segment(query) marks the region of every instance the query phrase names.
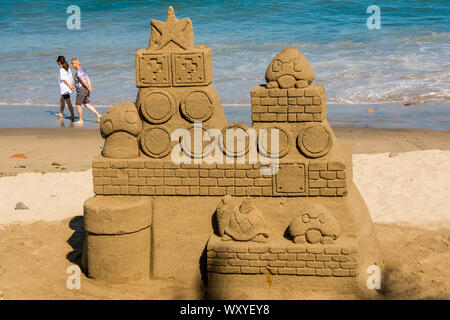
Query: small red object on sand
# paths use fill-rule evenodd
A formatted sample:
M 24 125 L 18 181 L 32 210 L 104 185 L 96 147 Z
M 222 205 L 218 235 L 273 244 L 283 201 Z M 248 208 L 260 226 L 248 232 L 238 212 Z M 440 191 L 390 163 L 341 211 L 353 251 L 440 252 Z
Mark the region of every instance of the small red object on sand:
M 26 155 L 22 154 L 15 154 L 10 157 L 11 158 L 15 158 L 28 159 L 28 157 Z
M 399 154 L 396 152 L 391 152 L 389 155 L 390 158 L 397 157 Z

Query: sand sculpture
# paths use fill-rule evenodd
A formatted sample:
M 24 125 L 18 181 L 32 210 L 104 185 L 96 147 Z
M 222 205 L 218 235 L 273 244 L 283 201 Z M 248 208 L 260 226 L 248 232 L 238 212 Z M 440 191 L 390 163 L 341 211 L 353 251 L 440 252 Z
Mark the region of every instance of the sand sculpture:
M 95 196 L 84 203 L 86 238 L 83 259 L 87 274 L 95 279 L 118 283 L 150 278 L 171 279 L 180 285 L 206 287 L 210 296 L 220 298 L 297 298 L 312 297 L 319 292 L 334 294 L 347 293 L 366 294 L 367 266 L 381 264 L 372 223 L 366 206 L 353 182 L 351 148 L 337 140 L 326 118 L 327 107 L 324 86 L 313 82 L 315 73 L 304 55 L 294 48 L 283 49 L 270 63 L 266 72 L 266 84 L 256 86 L 251 90 L 252 126 L 227 123 L 218 95 L 212 83 L 212 50 L 206 46 L 194 46 L 192 22 L 187 18 L 177 19 L 170 6 L 166 21 L 151 20 L 151 33 L 148 48 L 136 52 L 136 84 L 139 89 L 136 103 L 120 103 L 110 108 L 101 122 L 101 133 L 105 140 L 103 151 L 93 162 L 93 181 Z

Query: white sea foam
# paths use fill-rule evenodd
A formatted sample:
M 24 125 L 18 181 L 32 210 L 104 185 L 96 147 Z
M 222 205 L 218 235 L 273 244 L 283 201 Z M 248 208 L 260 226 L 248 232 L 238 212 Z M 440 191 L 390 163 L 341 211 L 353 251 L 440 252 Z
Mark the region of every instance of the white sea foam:
M 357 2 L 345 2 L 338 5 L 323 1 L 312 4 L 299 1 L 284 3 L 273 1 L 222 2 L 218 3 L 202 2 L 194 5 L 190 2 L 179 2 L 175 10 L 178 17 L 190 16 L 194 26 L 196 44 L 207 45 L 213 49 L 214 83 L 222 102 L 226 104 L 246 104 L 250 102 L 249 92 L 253 86 L 264 82 L 265 71 L 272 58 L 284 47 L 293 46 L 303 52 L 314 68 L 316 81 L 325 84 L 328 101 L 360 104 L 412 100 L 419 98 L 449 101 L 450 64 L 448 58 L 450 54 L 450 30 L 446 13 L 450 8 L 450 1 L 437 0 L 426 4 L 422 1 L 392 2 L 383 4 L 381 30 L 367 30 L 364 4 Z M 35 7 L 30 0 L 17 3 L 4 5 L 1 34 L 4 43 L 0 48 L 0 104 L 58 105 L 59 93 L 57 83 L 58 67 L 55 61 L 57 56 L 80 57 L 91 78 L 94 88 L 91 98 L 92 105 L 111 105 L 136 98 L 134 62 L 136 50 L 147 47 L 150 29 L 148 19 L 165 20 L 167 4 L 159 1 L 128 1 L 124 4 L 112 6 L 107 10 L 102 6 L 87 2 L 83 6 L 83 14 L 82 30 L 69 32 L 64 26 L 65 10 L 47 3 Z

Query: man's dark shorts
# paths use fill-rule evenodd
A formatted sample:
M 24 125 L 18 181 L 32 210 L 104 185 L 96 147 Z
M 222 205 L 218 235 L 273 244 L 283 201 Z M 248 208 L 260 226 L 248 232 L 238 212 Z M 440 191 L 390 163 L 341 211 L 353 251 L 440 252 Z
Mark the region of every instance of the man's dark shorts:
M 90 93 L 86 88 L 82 87 L 83 88 L 77 88 L 76 103 L 78 105 L 88 104 L 90 101 L 89 97 Z

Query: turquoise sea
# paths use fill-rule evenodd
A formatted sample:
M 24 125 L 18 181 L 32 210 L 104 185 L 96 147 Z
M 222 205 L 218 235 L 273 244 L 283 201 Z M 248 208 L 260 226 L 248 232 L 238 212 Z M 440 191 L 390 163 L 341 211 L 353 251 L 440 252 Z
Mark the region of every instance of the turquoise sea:
M 371 104 L 412 101 L 420 99 L 450 105 L 449 79 L 450 75 L 450 4 L 449 0 L 421 1 L 294 1 L 109 1 L 0 1 L 0 105 L 54 106 L 58 104 L 59 94 L 57 79 L 59 68 L 55 62 L 57 55 L 64 55 L 68 59 L 78 56 L 90 75 L 94 88 L 91 100 L 94 106 L 110 106 L 121 101 L 134 100 L 136 96 L 134 62 L 136 50 L 147 47 L 150 33 L 150 19 L 165 20 L 168 6 L 172 5 L 178 18 L 188 17 L 193 21 L 195 45 L 208 45 L 213 49 L 214 83 L 224 105 L 250 105 L 249 92 L 254 85 L 264 82 L 264 73 L 269 62 L 285 46 L 294 46 L 304 53 L 314 68 L 317 82 L 324 83 L 329 103 L 352 104 Z M 80 7 L 81 29 L 67 29 L 66 22 L 70 15 L 66 11 L 71 4 Z M 368 7 L 377 4 L 381 12 L 380 29 L 368 29 L 366 22 L 372 14 L 366 12 Z

